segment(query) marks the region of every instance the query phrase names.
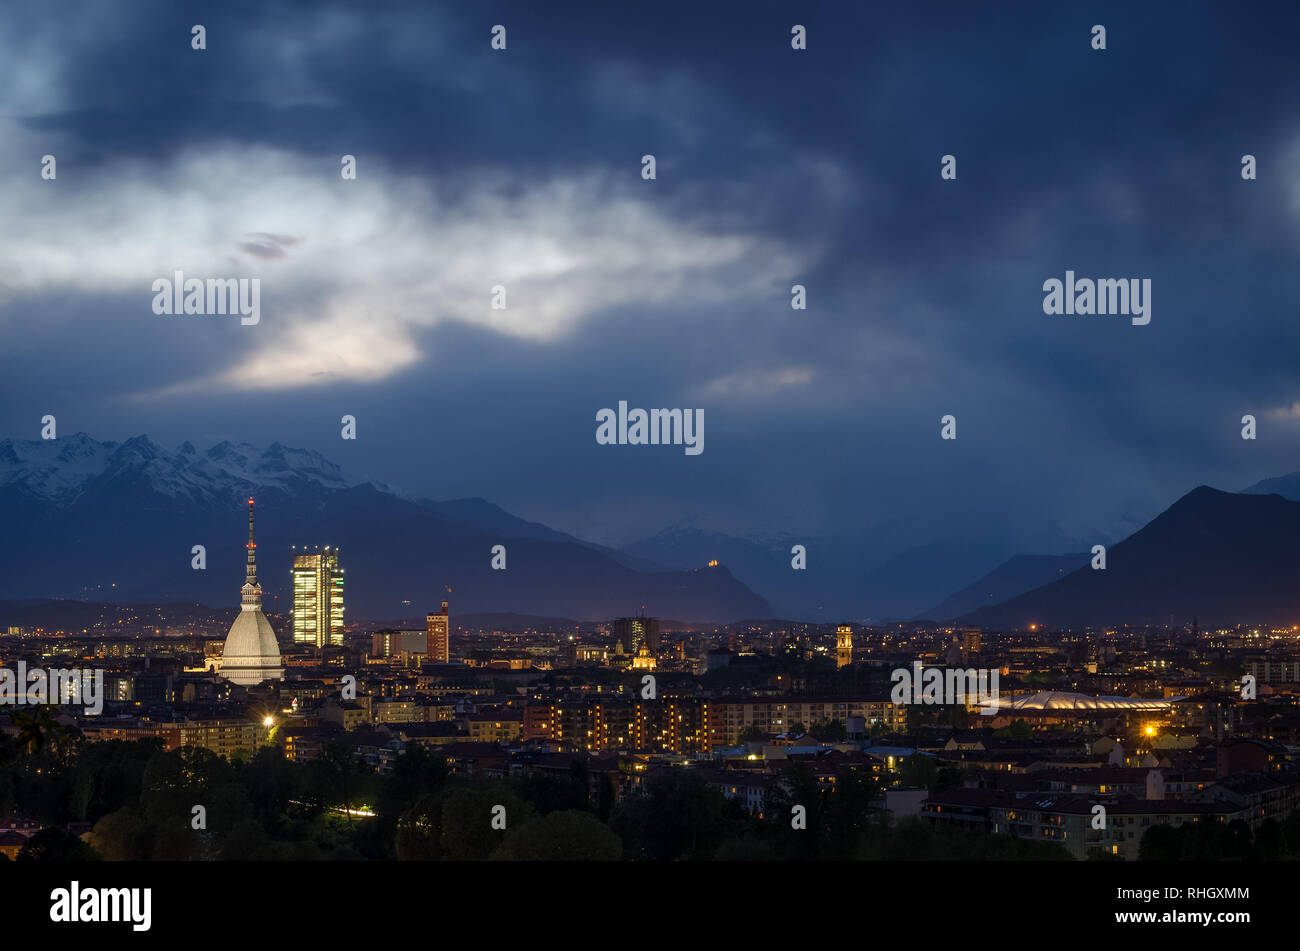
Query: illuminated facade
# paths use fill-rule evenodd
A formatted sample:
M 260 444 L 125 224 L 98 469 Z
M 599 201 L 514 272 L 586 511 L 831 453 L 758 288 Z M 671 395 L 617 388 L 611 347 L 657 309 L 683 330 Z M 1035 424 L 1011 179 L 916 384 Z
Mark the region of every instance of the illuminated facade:
M 253 686 L 268 680 L 282 680 L 284 675 L 277 639 L 261 605 L 262 590 L 257 580 L 254 533 L 254 501 L 249 498 L 249 533 L 247 547 L 246 581 L 241 590 L 241 609 L 232 626 L 224 644 L 219 671 L 220 676 L 242 686 Z
M 906 731 L 906 707 L 887 700 L 778 698 L 722 699 L 666 696 L 652 703 L 622 699 L 559 698 L 530 702 L 523 711 L 523 739 L 562 741 L 590 751 L 619 750 L 678 754 L 701 753 L 720 747 L 735 747 L 746 730 L 754 726 L 764 733 L 785 733 L 791 724 L 837 720 L 845 724 L 850 717 L 862 717 L 865 725 L 899 733 Z
M 851 625 L 838 625 L 837 630 L 837 668 L 843 668 L 852 664 L 853 645 Z
M 318 648 L 343 645 L 344 624 L 343 571 L 338 564 L 338 551 L 328 547 L 317 553 L 295 554 L 292 569 L 294 605 L 293 610 L 293 639 L 295 644 L 306 644 Z
M 449 626 L 448 602 L 444 600 L 439 613 L 431 613 L 427 615 L 426 642 L 426 661 L 432 663 L 450 663 Z
M 738 745 L 741 734 L 753 727 L 765 734 L 786 733 L 794 723 L 806 726 L 832 720 L 847 724 L 849 717 L 862 717 L 867 730 L 878 727 L 888 733 L 905 733 L 907 721 L 907 704 L 895 704 L 889 700 L 860 699 L 776 698 L 755 697 L 740 699 L 712 699 L 704 701 L 704 725 L 708 748 Z
M 631 666 L 635 670 L 655 670 L 657 662 L 648 645 L 643 644 L 638 651 L 637 656 L 633 658 Z
M 659 701 L 631 701 L 623 699 L 558 699 L 527 704 L 523 713 L 522 738 L 565 742 L 588 751 L 630 750 L 662 753 L 683 754 L 706 751 L 702 703 L 696 698 L 666 697 Z

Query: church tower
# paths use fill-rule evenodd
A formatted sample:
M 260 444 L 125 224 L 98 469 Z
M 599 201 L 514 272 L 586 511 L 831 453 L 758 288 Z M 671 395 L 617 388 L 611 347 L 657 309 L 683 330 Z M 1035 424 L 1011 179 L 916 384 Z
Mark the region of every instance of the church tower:
M 837 630 L 837 668 L 849 667 L 853 662 L 853 646 L 852 627 L 848 625 L 838 625 Z

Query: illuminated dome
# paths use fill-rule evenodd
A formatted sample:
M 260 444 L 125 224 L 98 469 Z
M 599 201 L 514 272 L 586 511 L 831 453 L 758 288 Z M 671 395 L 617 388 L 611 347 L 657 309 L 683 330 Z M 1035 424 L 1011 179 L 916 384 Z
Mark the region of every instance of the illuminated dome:
M 267 679 L 282 679 L 283 673 L 277 639 L 271 625 L 259 605 L 251 610 L 243 605 L 226 639 L 220 672 L 223 677 L 243 686 L 255 685 Z
M 1001 698 L 997 703 L 998 711 L 1065 711 L 1076 710 L 1081 712 L 1096 711 L 1158 711 L 1168 709 L 1177 698 L 1161 699 L 1146 699 L 1111 696 L 1094 696 L 1070 692 L 1044 691 L 1038 693 L 1010 698 Z
M 254 686 L 266 680 L 281 680 L 284 674 L 276 636 L 261 607 L 262 590 L 257 582 L 253 528 L 253 500 L 249 498 L 249 533 L 246 580 L 241 590 L 241 611 L 234 622 L 226 639 L 219 673 L 223 678 L 242 686 Z

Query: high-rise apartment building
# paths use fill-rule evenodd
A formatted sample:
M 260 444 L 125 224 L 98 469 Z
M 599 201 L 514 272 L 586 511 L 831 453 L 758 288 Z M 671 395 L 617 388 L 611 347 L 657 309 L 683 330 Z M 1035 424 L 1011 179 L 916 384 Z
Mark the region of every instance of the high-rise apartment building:
M 636 655 L 644 644 L 652 655 L 658 651 L 660 643 L 660 628 L 658 618 L 638 616 L 615 619 L 613 626 L 613 631 L 616 641 L 621 644 L 625 653 Z
M 371 657 L 393 659 L 404 653 L 423 655 L 427 645 L 427 633 L 422 630 L 407 630 L 385 629 L 372 633 L 372 644 Z
M 391 658 L 397 656 L 401 651 L 401 639 L 402 635 L 400 631 L 388 629 L 372 633 L 372 645 L 371 656 L 378 658 Z
M 344 635 L 343 569 L 339 566 L 338 551 L 328 547 L 316 553 L 295 553 L 293 560 L 293 639 L 295 643 L 322 648 L 326 646 L 342 646 Z
M 444 600 L 439 613 L 431 613 L 427 615 L 427 626 L 426 661 L 430 663 L 450 663 L 449 626 L 448 602 Z

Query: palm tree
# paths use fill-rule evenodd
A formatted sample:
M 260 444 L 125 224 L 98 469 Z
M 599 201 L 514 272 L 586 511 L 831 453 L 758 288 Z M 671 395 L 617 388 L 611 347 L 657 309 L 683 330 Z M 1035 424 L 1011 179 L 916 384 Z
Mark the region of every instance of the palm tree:
M 31 712 L 17 711 L 12 714 L 11 720 L 18 728 L 17 743 L 33 760 L 48 748 L 58 762 L 65 761 L 73 745 L 82 738 L 82 731 L 74 726 L 68 726 L 56 720 L 49 705 L 39 705 Z
M 44 728 L 46 720 L 36 712 L 29 713 L 22 711 L 17 711 L 12 714 L 11 719 L 14 725 L 18 727 L 17 740 L 19 746 L 30 758 L 36 755 L 44 748 L 46 736 Z M 46 709 L 43 707 L 37 707 L 38 711 Z
M 43 715 L 48 721 L 46 732 L 56 760 L 62 765 L 67 765 L 76 747 L 84 738 L 83 731 L 74 724 L 65 724 L 56 720 L 48 707 L 42 707 Z

